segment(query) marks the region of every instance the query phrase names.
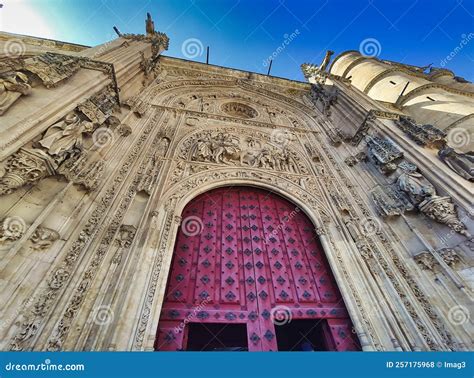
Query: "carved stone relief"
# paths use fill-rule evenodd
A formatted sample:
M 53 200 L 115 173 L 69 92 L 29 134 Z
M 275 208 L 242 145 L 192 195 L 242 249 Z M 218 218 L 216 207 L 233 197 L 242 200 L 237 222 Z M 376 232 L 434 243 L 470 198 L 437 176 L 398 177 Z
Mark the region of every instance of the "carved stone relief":
M 383 173 L 387 173 L 393 171 L 397 168 L 396 162 L 401 160 L 403 156 L 403 152 L 396 146 L 392 142 L 387 139 L 376 136 L 366 136 L 366 140 L 368 148 L 368 156 L 374 163 L 379 169 Z
M 86 152 L 85 141 L 89 140 L 89 148 L 100 148 L 106 145 L 113 137 L 113 131 L 109 128 L 116 125 L 117 119 L 110 114 L 118 108 L 118 99 L 115 95 L 113 90 L 109 87 L 89 99 L 50 127 L 35 141 L 22 148 L 8 158 L 5 164 L 4 172 L 0 179 L 0 195 L 10 193 L 16 189 L 28 184 L 32 184 L 45 177 L 59 173 L 85 186 L 89 191 L 96 187 L 104 166 L 104 162 L 97 162 L 90 166 L 86 164 Z
M 0 116 L 3 115 L 14 102 L 17 101 L 20 96 L 29 94 L 31 90 L 31 86 L 28 82 L 28 78 L 23 72 L 15 72 L 0 74 Z
M 207 131 L 196 134 L 186 140 L 183 145 L 180 156 L 186 160 L 216 164 L 221 164 L 233 166 L 248 166 L 256 168 L 267 169 L 297 174 L 306 174 L 307 170 L 302 163 L 301 158 L 294 153 L 291 149 L 284 145 L 279 145 L 276 143 L 270 143 L 266 140 L 250 136 L 246 137 L 242 135 L 230 134 L 224 130 L 215 132 Z
M 412 119 L 408 117 L 402 116 L 399 120 L 394 123 L 416 143 L 421 146 L 425 146 L 431 148 L 439 148 L 443 146 L 446 142 L 445 138 L 447 134 L 442 131 L 431 125 L 419 125 Z
M 461 153 L 457 152 L 452 148 L 446 145 L 438 151 L 438 155 L 441 161 L 443 161 L 449 168 L 455 172 L 460 176 L 469 181 L 474 181 L 474 152 Z

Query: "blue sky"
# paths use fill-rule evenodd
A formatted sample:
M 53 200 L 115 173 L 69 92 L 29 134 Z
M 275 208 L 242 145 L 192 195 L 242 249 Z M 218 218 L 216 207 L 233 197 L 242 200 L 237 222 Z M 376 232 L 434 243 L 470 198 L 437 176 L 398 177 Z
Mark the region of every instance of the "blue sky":
M 112 27 L 117 26 L 122 33 L 144 33 L 144 19 L 147 11 L 152 13 L 156 29 L 165 32 L 170 38 L 170 47 L 166 55 L 205 62 L 205 47 L 210 45 L 210 63 L 261 73 L 267 73 L 269 56 L 274 55 L 272 75 L 304 81 L 299 65 L 307 61 L 319 64 L 327 48 L 337 53 L 347 50 L 358 50 L 364 40 L 376 39 L 375 46 L 380 58 L 422 66 L 432 63 L 438 67 L 449 54 L 455 53 L 451 60 L 445 62 L 445 67 L 469 80 L 474 81 L 474 0 L 252 0 L 35 0 L 0 0 L 0 30 L 44 37 L 87 45 L 97 45 L 115 37 Z M 456 50 L 466 38 L 470 40 Z

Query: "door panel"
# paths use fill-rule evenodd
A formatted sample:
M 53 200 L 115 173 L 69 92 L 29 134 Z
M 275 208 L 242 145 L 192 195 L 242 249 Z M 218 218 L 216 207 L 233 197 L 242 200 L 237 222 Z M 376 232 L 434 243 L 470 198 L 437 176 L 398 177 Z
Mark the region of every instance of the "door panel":
M 199 322 L 203 324 L 216 323 L 236 324 L 243 323 L 247 325 L 248 349 L 252 351 L 277 351 L 277 346 L 275 327 L 295 319 L 313 319 L 315 325 L 326 318 L 324 337 L 328 350 L 359 350 L 359 345 L 352 331 L 352 325 L 328 263 L 311 222 L 303 212 L 288 201 L 270 192 L 250 187 L 233 187 L 217 189 L 201 195 L 190 202 L 183 211 L 183 220 L 178 234 L 157 336 L 156 350 L 186 349 L 186 324 Z

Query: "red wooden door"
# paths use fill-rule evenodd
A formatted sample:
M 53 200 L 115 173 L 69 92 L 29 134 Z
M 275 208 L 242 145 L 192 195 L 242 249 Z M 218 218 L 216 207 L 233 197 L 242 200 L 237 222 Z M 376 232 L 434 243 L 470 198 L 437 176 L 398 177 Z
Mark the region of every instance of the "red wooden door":
M 186 350 L 188 343 L 188 330 L 191 323 L 220 323 L 225 325 L 242 323 L 246 325 L 248 351 L 278 351 L 277 327 L 284 327 L 303 319 L 313 319 L 315 327 L 319 327 L 325 350 L 359 350 L 359 345 L 352 331 L 353 327 L 311 221 L 302 211 L 288 201 L 270 192 L 250 187 L 230 187 L 217 189 L 201 195 L 188 204 L 181 215 L 183 219 L 177 239 L 166 293 L 159 324 L 156 343 L 156 350 Z M 218 341 L 220 335 L 214 335 Z

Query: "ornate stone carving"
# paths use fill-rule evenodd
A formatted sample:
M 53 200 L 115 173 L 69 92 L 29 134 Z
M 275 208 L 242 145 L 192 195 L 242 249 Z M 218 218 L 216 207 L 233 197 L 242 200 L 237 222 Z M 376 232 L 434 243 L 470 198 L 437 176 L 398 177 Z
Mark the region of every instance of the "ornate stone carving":
M 135 226 L 131 225 L 121 225 L 116 240 L 118 245 L 122 248 L 126 248 L 130 247 L 137 230 Z
M 418 254 L 414 257 L 414 261 L 422 268 L 420 269 L 434 271 L 438 264 L 435 258 L 430 252 L 426 251 L 423 252 Z
M 450 248 L 444 248 L 437 251 L 442 258 L 446 264 L 452 268 L 456 268 L 461 262 L 461 260 L 459 256 L 454 249 Z
M 255 118 L 258 114 L 256 110 L 248 105 L 243 103 L 235 102 L 227 102 L 221 106 L 221 110 L 225 113 L 229 115 L 234 117 L 249 118 Z
M 355 147 L 359 145 L 359 144 L 367 133 L 367 132 L 371 126 L 372 122 L 376 119 L 376 111 L 372 110 L 370 110 L 367 114 L 364 120 L 350 140 L 350 143 Z
M 41 150 L 35 149 L 22 148 L 7 159 L 5 166 L 5 173 L 0 179 L 0 195 L 8 194 L 21 187 L 27 184 L 35 183 L 42 178 L 54 174 L 58 164 L 48 155 Z
M 446 142 L 445 138 L 447 134 L 442 131 L 431 125 L 419 125 L 412 119 L 408 117 L 401 116 L 398 121 L 395 121 L 395 124 L 416 143 L 419 145 L 424 146 L 431 148 L 441 148 Z
M 415 256 L 414 259 L 417 264 L 421 266 L 422 269 L 431 271 L 436 272 L 440 270 L 440 265 L 436 259 L 431 252 L 427 251 L 423 251 Z M 456 269 L 461 262 L 461 260 L 455 250 L 451 248 L 445 248 L 432 252 L 439 255 L 447 265 L 451 268 Z
M 451 198 L 446 196 L 442 197 L 438 196 L 434 187 L 422 174 L 416 171 L 416 166 L 408 164 L 399 165 L 403 173 L 398 177 L 397 182 L 398 187 L 402 192 L 406 193 L 412 204 L 421 212 L 430 218 L 451 228 L 455 231 L 467 236 L 468 234 L 465 226 L 458 218 L 456 210 Z
M 328 117 L 332 116 L 330 107 L 337 103 L 339 93 L 339 89 L 335 86 L 324 86 L 320 84 L 311 84 L 310 97 L 312 101 L 313 101 L 315 105 L 320 101 L 322 105 L 322 113 Z
M 458 218 L 455 206 L 452 202 L 452 199 L 449 197 L 440 197 L 435 195 L 430 197 L 429 197 L 419 204 L 419 210 L 430 218 L 438 222 L 446 225 L 455 231 L 466 236 L 469 236 L 465 226 Z
M 383 173 L 387 173 L 393 171 L 397 168 L 396 161 L 400 160 L 403 156 L 403 152 L 389 140 L 381 138 L 377 136 L 366 136 L 366 140 L 368 148 L 368 155 L 369 157 L 379 169 Z
M 22 69 L 26 70 L 38 76 L 42 82 L 48 89 L 56 86 L 63 81 L 74 75 L 81 67 L 79 58 L 71 56 L 48 52 L 23 60 L 21 64 Z
M 414 170 L 407 168 L 404 169 L 402 174 L 398 177 L 397 182 L 399 189 L 407 194 L 411 201 L 414 205 L 418 205 L 422 203 L 426 198 L 431 197 L 436 195 L 435 189 L 431 183 L 420 173 L 416 171 L 416 167 Z
M 77 109 L 83 113 L 90 121 L 97 125 L 103 124 L 109 116 L 111 116 L 114 110 L 118 109 L 119 105 L 120 105 L 118 96 L 115 90 L 111 85 L 102 91 L 95 95 L 78 106 Z
M 28 82 L 28 77 L 24 73 L 20 72 L 9 72 L 11 73 L 0 74 L 0 116 L 3 115 L 14 102 L 17 101 L 20 96 L 29 94 L 31 90 L 31 86 Z
M 0 230 L 0 247 L 7 243 L 17 241 L 23 236 L 26 231 L 26 224 L 24 220 L 20 217 L 16 216 L 10 216 L 5 218 L 1 221 Z
M 312 162 L 319 162 L 321 158 L 320 154 L 317 152 L 315 148 L 308 143 L 306 143 L 305 146 L 307 152 Z
M 438 155 L 441 161 L 443 161 L 446 165 L 460 176 L 469 181 L 474 181 L 474 152 L 461 153 L 457 152 L 452 148 L 446 145 L 438 151 Z
M 86 156 L 74 156 L 65 161 L 59 168 L 57 171 L 71 181 L 78 185 L 82 185 L 87 191 L 94 191 L 101 183 L 103 176 L 105 164 L 103 160 L 92 162 L 88 162 Z
M 267 143 L 264 144 L 256 138 L 250 137 L 244 138 L 221 132 L 203 132 L 196 136 L 188 142 L 189 148 L 185 147 L 183 159 L 189 156 L 189 160 L 219 164 L 232 165 L 245 165 L 257 168 L 269 169 L 294 173 L 304 173 L 307 171 L 299 163 L 299 157 L 293 152 L 286 147 L 277 147 Z
M 351 167 L 356 165 L 357 164 L 362 161 L 366 161 L 367 159 L 367 155 L 365 152 L 361 151 L 354 155 L 352 155 L 346 158 L 344 161 L 347 165 Z
M 407 211 L 413 210 L 415 208 L 408 199 L 400 192 L 396 190 L 389 185 L 377 185 L 370 193 L 374 202 L 378 214 L 384 217 L 391 216 L 400 215 Z
M 125 124 L 121 124 L 118 129 L 118 133 L 122 136 L 125 137 L 131 134 L 132 132 L 132 131 L 131 127 Z
M 48 249 L 58 238 L 59 240 L 59 234 L 54 230 L 44 227 L 40 226 L 36 228 L 30 239 L 32 243 L 31 248 L 37 251 L 44 250 Z
M 330 76 L 326 71 L 327 67 L 329 64 L 331 57 L 334 53 L 333 51 L 327 50 L 324 58 L 319 66 L 312 64 L 305 63 L 301 65 L 301 68 L 305 77 L 308 79 L 312 78 L 318 82 L 324 83 L 325 79 Z
M 70 112 L 61 120 L 50 127 L 44 134 L 42 138 L 36 145 L 44 150 L 58 161 L 64 160 L 67 156 L 74 155 L 81 152 L 83 148 L 83 134 L 91 134 L 95 126 L 90 122 L 81 120 L 79 116 L 74 112 Z

